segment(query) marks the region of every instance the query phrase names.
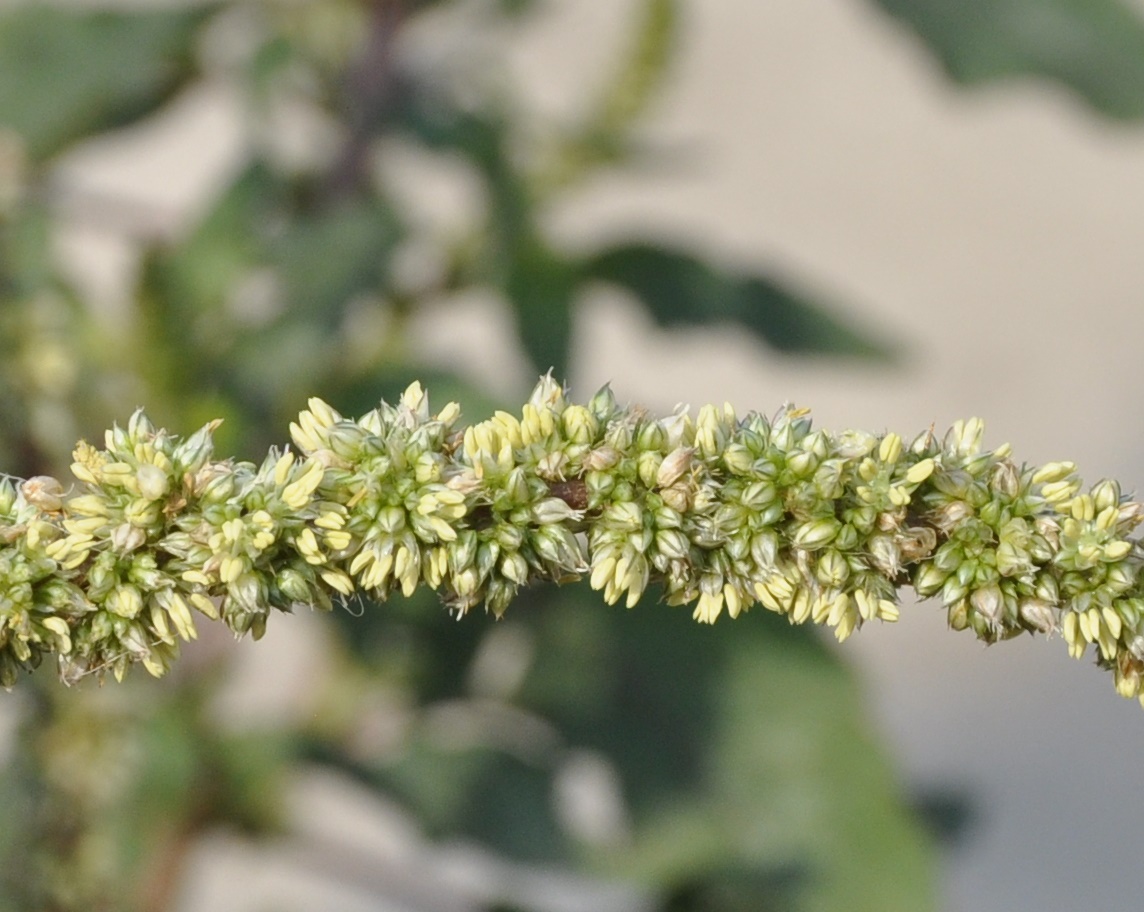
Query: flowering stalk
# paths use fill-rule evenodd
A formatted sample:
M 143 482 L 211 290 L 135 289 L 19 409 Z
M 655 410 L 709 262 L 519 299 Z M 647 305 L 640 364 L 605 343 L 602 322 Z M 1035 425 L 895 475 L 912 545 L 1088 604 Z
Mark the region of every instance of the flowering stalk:
M 738 420 L 729 404 L 660 418 L 618 405 L 607 387 L 584 405 L 569 403 L 556 381 L 544 377 L 518 416 L 503 412 L 462 430 L 454 402 L 433 415 L 420 384 L 354 421 L 315 398 L 290 428 L 296 450 L 272 450 L 261 465 L 214 458 L 211 423 L 184 440 L 155 428 L 141 412 L 107 433 L 103 450 L 81 442 L 74 453 L 72 489 L 46 476 L 0 483 L 0 681 L 6 686 L 53 653 L 65 684 L 110 671 L 118 681 L 135 662 L 157 677 L 177 658 L 179 642 L 196 637 L 196 614 L 223 621 L 236 635 L 262 636 L 270 610 L 301 604 L 324 610 L 358 592 L 377 600 L 427 584 L 458 617 L 482 604 L 499 618 L 520 587 L 539 580 L 572 581 L 585 575 L 608 602 L 635 606 L 653 580 L 669 605 L 692 604 L 695 619 L 706 624 L 759 604 L 798 623 L 828 624 L 842 641 L 867 620 L 896 620 L 900 587 L 942 600 L 954 630 L 970 629 L 987 644 L 1028 632 L 1061 635 L 1075 658 L 1091 644 L 1122 695 L 1144 698 L 1144 549 L 1131 535 L 1144 511 L 1108 480 L 1083 493 L 1072 462 L 1018 468 L 1006 446 L 984 451 L 980 420 L 957 422 L 942 440 L 927 431 L 907 445 L 898 435 L 814 430 L 805 410 L 785 408 L 769 420 L 755 413 Z

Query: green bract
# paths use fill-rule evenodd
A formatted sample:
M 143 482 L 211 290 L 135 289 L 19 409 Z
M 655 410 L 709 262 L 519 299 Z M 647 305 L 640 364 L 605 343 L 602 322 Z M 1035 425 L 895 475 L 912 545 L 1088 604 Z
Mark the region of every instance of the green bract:
M 72 488 L 48 476 L 0 483 L 0 680 L 7 686 L 52 653 L 65 683 L 109 671 L 119 680 L 136 661 L 158 676 L 176 659 L 179 641 L 196 637 L 194 613 L 222 621 L 237 634 L 262 635 L 270 611 L 301 604 L 323 609 L 358 592 L 376 600 L 426 584 L 459 616 L 482 604 L 499 617 L 521 587 L 540 580 L 573 581 L 585 576 L 608 602 L 634 606 L 654 581 L 669 605 L 692 604 L 694 618 L 705 623 L 761 605 L 798 623 L 828 624 L 842 641 L 867 620 L 896 620 L 901 587 L 943 601 L 953 629 L 969 629 L 988 644 L 1022 633 L 1061 633 L 1073 657 L 1094 645 L 1098 664 L 1113 672 L 1119 693 L 1144 698 L 1144 592 L 1140 581 L 1141 549 L 1131 535 L 1144 511 L 1108 480 L 1083 493 L 1071 462 L 1019 468 L 1006 448 L 983 450 L 981 421 L 957 422 L 942 440 L 927 431 L 907 445 L 898 435 L 815 431 L 805 411 L 785 407 L 772 420 L 753 413 L 739 420 L 730 405 L 660 418 L 619 406 L 607 388 L 585 405 L 569 404 L 557 382 L 545 376 L 517 416 L 504 412 L 462 429 L 455 403 L 433 415 L 420 384 L 354 421 L 315 398 L 290 428 L 296 450 L 272 451 L 261 465 L 214 458 L 211 423 L 184 441 L 154 427 L 141 412 L 107 433 L 103 450 L 81 442 L 75 451 Z

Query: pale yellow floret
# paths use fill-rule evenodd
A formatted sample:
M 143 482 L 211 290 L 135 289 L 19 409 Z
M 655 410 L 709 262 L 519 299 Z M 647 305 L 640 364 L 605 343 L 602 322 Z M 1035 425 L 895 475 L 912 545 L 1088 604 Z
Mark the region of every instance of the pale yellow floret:
M 183 598 L 176 592 L 169 591 L 157 594 L 156 599 L 165 609 L 179 636 L 185 641 L 197 640 L 197 633 L 191 612 Z
M 334 569 L 321 570 L 321 578 L 332 588 L 341 594 L 346 596 L 351 595 L 354 591 L 354 587 L 352 579 L 342 571 Z
M 290 470 L 294 464 L 296 457 L 292 451 L 288 450 L 279 457 L 276 462 L 273 476 L 275 485 L 280 486 L 284 485 L 287 481 Z
M 716 621 L 723 608 L 723 593 L 720 589 L 713 592 L 701 591 L 693 613 L 693 619 L 701 623 L 712 624 Z
M 1070 656 L 1077 658 L 1082 657 L 1087 646 L 1088 638 L 1085 631 L 1081 630 L 1081 616 L 1077 612 L 1067 611 L 1062 620 L 1062 636 L 1067 644 Z
M 218 608 L 214 601 L 202 593 L 191 593 L 187 596 L 192 606 L 205 616 L 212 620 L 217 620 L 219 616 Z
M 804 588 L 800 588 L 795 594 L 789 612 L 789 619 L 792 624 L 802 624 L 810 619 L 814 606 L 809 592 Z
M 235 582 L 244 572 L 246 568 L 245 563 L 241 558 L 233 555 L 225 555 L 221 557 L 219 564 L 219 578 L 222 583 L 227 584 Z
M 935 462 L 933 458 L 927 458 L 913 465 L 906 473 L 906 480 L 911 484 L 917 485 L 929 478 L 935 469 Z
M 1122 631 L 1122 619 L 1113 608 L 1106 606 L 1100 609 L 1102 618 L 1109 631 L 1114 639 L 1118 639 Z
M 295 539 L 296 547 L 306 562 L 312 565 L 323 565 L 326 561 L 326 556 L 322 551 L 312 529 L 306 527 L 299 532 Z
M 903 447 L 903 442 L 901 437 L 895 433 L 890 432 L 886 435 L 879 444 L 878 455 L 878 459 L 880 462 L 892 465 L 897 463 L 901 455 Z
M 321 464 L 317 460 L 309 459 L 301 475 L 282 490 L 281 497 L 283 502 L 292 509 L 299 510 L 308 504 L 311 497 L 323 478 L 324 470 Z
M 160 641 L 170 644 L 174 644 L 174 638 L 169 627 L 167 614 L 159 604 L 154 603 L 150 606 L 149 615 L 152 629 Z
M 62 655 L 68 655 L 72 649 L 71 630 L 66 620 L 58 616 L 52 616 L 42 619 L 42 626 L 56 635 L 56 650 Z

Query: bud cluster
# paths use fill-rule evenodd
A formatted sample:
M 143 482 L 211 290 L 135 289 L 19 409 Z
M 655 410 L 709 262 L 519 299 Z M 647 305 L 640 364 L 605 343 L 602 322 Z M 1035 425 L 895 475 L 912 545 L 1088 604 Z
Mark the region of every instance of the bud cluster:
M 458 617 L 482 604 L 499 617 L 521 587 L 540 580 L 573 581 L 586 575 L 607 602 L 634 606 L 654 582 L 670 605 L 689 605 L 703 624 L 761 605 L 797 623 L 825 624 L 842 641 L 869 620 L 895 621 L 902 586 L 942 601 L 952 627 L 991 643 L 1023 633 L 1060 633 L 1074 657 L 1090 647 L 1126 697 L 1144 695 L 1144 591 L 1140 542 L 1131 537 L 1144 511 L 1108 480 L 1085 492 L 1071 462 L 1018 467 L 1006 446 L 986 451 L 980 420 L 957 422 L 942 439 L 927 431 L 909 443 L 896 435 L 814 430 L 805 410 L 785 408 L 771 419 L 712 405 L 659 418 L 619 405 L 607 387 L 584 405 L 569 403 L 560 384 L 545 376 L 517 416 L 506 412 L 462 429 L 455 403 L 434 414 L 419 383 L 355 421 L 315 398 L 290 429 L 295 449 L 272 450 L 261 465 L 214 458 L 211 423 L 184 441 L 154 427 L 141 412 L 106 434 L 104 449 L 78 444 L 69 487 L 50 477 L 0 481 L 0 680 L 5 686 L 52 654 L 66 683 L 108 670 L 119 680 L 134 662 L 160 676 L 177 656 L 179 642 L 195 638 L 195 614 L 222 621 L 236 634 L 262 635 L 270 610 L 301 604 L 324 610 L 358 592 L 378 601 L 428 585 Z

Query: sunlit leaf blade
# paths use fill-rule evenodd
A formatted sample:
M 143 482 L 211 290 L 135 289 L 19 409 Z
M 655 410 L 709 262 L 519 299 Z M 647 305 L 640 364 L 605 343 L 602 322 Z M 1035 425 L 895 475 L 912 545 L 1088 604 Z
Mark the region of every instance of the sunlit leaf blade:
M 892 356 L 890 345 L 868 333 L 851 327 L 803 295 L 769 278 L 739 274 L 716 267 L 689 253 L 663 246 L 635 242 L 611 247 L 591 259 L 586 266 L 586 275 L 624 288 L 640 301 L 659 324 L 665 327 L 705 325 L 718 322 L 738 322 L 780 351 L 794 353 L 825 353 L 883 359 Z
M 115 12 L 87 12 L 41 4 L 26 4 L 0 13 L 0 127 L 14 130 L 23 136 L 31 159 L 42 161 L 76 140 L 132 122 L 167 100 L 193 75 L 193 37 L 209 9 Z
M 1064 85 L 1104 114 L 1128 120 L 1144 116 L 1144 16 L 1140 7 L 1117 0 L 874 0 L 879 6 L 911 27 L 938 57 L 952 78 L 969 84 L 1020 75 L 1043 77 Z

